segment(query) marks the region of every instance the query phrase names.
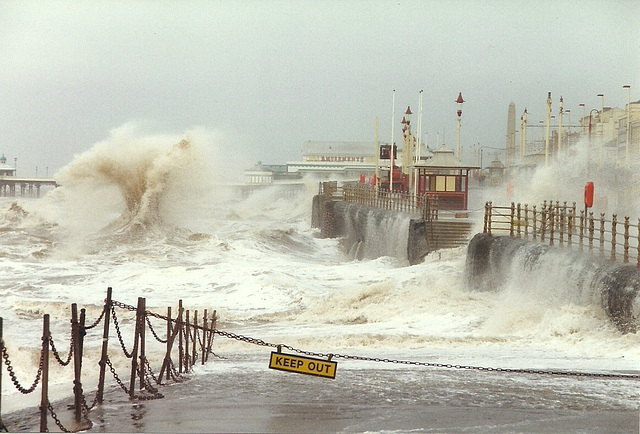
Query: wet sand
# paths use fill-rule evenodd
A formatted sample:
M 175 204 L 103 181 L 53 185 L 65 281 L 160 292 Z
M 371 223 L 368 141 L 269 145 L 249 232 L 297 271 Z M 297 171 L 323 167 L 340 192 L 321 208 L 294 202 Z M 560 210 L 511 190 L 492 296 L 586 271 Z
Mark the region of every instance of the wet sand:
M 120 389 L 110 388 L 107 392 L 104 404 L 90 412 L 93 425 L 88 432 L 393 432 L 510 433 L 517 432 L 547 433 L 551 432 L 574 433 L 637 433 L 639 429 L 639 412 L 631 403 L 638 402 L 639 390 L 627 380 L 582 379 L 557 377 L 551 378 L 528 375 L 512 376 L 466 371 L 415 369 L 342 369 L 335 380 L 264 369 L 247 368 L 205 373 L 193 376 L 185 382 L 163 386 L 164 399 L 132 403 Z M 34 409 L 4 416 L 3 420 L 11 432 L 39 431 L 38 409 Z M 72 428 L 72 411 L 67 409 L 68 400 L 53 404 L 66 427 Z M 48 424 L 50 432 L 58 431 L 50 417 Z

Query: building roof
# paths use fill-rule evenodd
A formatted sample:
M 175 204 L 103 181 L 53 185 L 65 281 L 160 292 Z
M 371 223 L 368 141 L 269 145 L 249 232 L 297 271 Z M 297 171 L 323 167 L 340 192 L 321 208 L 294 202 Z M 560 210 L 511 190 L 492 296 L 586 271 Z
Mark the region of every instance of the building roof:
M 419 167 L 448 168 L 461 168 L 476 169 L 480 166 L 466 165 L 464 164 L 455 157 L 453 150 L 446 147 L 446 145 L 442 145 L 439 149 L 433 151 L 433 157 L 425 161 L 418 163 L 414 166 Z
M 307 141 L 303 143 L 302 156 L 322 155 L 323 156 L 354 156 L 361 157 L 376 156 L 376 146 L 374 142 L 351 142 L 329 141 Z

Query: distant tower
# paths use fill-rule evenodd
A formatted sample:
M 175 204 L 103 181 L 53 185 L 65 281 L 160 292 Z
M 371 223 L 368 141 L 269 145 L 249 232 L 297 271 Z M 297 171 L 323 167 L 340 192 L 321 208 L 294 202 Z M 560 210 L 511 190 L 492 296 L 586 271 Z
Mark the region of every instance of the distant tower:
M 515 141 L 516 133 L 516 112 L 515 105 L 512 101 L 509 106 L 508 113 L 508 117 L 506 139 L 505 167 L 511 167 L 515 164 L 516 148 L 516 139 Z

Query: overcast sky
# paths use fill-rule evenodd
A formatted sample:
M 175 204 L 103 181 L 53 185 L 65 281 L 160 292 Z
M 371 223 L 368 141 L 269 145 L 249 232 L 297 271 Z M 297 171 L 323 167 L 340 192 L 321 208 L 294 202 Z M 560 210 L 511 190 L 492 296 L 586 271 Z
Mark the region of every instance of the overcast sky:
M 18 176 L 33 176 L 38 165 L 40 176 L 52 175 L 124 123 L 138 121 L 142 132 L 180 134 L 199 126 L 215 132 L 222 146 L 246 160 L 245 169 L 259 161 L 277 163 L 300 159 L 303 141 L 374 141 L 377 116 L 381 141 L 391 140 L 392 91 L 396 89 L 396 142 L 400 142 L 400 120 L 408 104 L 414 112 L 413 125 L 417 124 L 418 94 L 423 89 L 423 139 L 433 148 L 438 136 L 454 149 L 456 126 L 456 97 L 461 91 L 464 98 L 461 141 L 464 154 L 473 146 L 505 147 L 507 109 L 513 100 L 518 119 L 526 106 L 530 123 L 545 119 L 547 91 L 552 92 L 554 114 L 561 94 L 574 124 L 583 111 L 577 105 L 584 102 L 588 109 L 601 107 L 597 93 L 604 93 L 605 106 L 625 107 L 628 95 L 622 85 L 631 85 L 631 100 L 640 100 L 640 2 L 634 0 L 376 1 L 247 1 L 17 1 L 0 1 L 0 150 L 12 164 L 17 157 Z

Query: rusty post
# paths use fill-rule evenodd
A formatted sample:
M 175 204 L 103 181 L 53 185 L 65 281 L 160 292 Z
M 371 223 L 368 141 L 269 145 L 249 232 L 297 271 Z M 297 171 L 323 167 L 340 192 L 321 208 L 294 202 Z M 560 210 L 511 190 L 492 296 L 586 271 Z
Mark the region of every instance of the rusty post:
M 198 331 L 197 323 L 198 311 L 196 310 L 194 311 L 193 320 L 193 333 L 192 352 L 191 365 L 194 366 L 196 362 L 196 355 Z
M 604 256 L 605 231 L 605 214 L 601 212 L 600 217 L 600 246 L 599 253 L 600 251 L 600 256 Z
M 172 334 L 172 313 L 170 305 L 167 309 L 167 333 L 166 354 L 170 357 L 172 342 L 170 338 Z M 170 373 L 167 368 L 166 375 L 166 379 L 169 380 L 170 378 Z M 162 371 L 158 378 L 162 379 Z M 163 366 L 164 369 L 164 363 Z
M 612 216 L 611 229 L 611 260 L 614 261 L 616 260 L 616 246 L 617 224 L 617 214 L 613 214 Z
M 549 213 L 548 221 L 550 222 L 549 225 L 549 245 L 552 246 L 554 245 L 554 240 L 555 220 L 555 216 L 556 218 L 555 211 L 556 210 L 553 206 L 553 203 L 551 203 L 548 209 Z
M 535 204 L 533 207 L 533 224 L 532 226 L 533 232 L 532 236 L 534 241 L 537 240 L 538 229 L 537 222 L 537 207 Z
M 182 329 L 181 325 L 182 321 L 183 310 L 180 306 L 176 321 L 175 326 L 172 327 L 172 332 L 171 336 L 167 338 L 167 350 L 160 373 L 158 378 L 162 378 L 162 377 L 166 369 L 167 379 L 171 378 L 170 377 L 169 372 L 171 360 L 171 353 L 172 347 L 175 342 L 176 335 L 181 341 Z M 179 357 L 180 373 L 182 368 L 182 359 L 181 361 L 182 353 L 182 348 L 178 348 L 180 349 Z
M 40 416 L 40 432 L 47 432 L 47 414 L 49 405 L 48 394 L 49 359 L 49 348 L 51 335 L 50 332 L 50 318 L 49 314 L 45 314 L 43 320 L 42 352 L 42 379 L 41 377 L 42 385 L 41 393 Z
M 210 331 L 207 347 L 207 358 L 208 360 L 208 356 L 211 352 L 212 345 L 215 334 L 216 320 L 216 310 L 214 310 L 211 318 L 211 322 L 210 326 L 211 332 Z
M 590 252 L 593 250 L 593 246 L 595 227 L 593 213 L 594 212 L 589 212 L 588 222 L 589 224 L 589 250 Z
M 185 323 L 185 372 L 190 372 L 191 363 L 189 362 L 190 356 L 189 351 L 190 353 L 190 323 L 189 314 L 190 314 L 189 310 L 186 310 Z
M 630 228 L 629 221 L 629 217 L 625 215 L 624 220 L 624 257 L 623 262 L 628 264 L 629 260 L 629 226 Z
M 77 304 L 73 303 L 71 306 L 72 316 L 71 320 L 72 328 L 73 350 L 74 374 L 73 388 L 74 398 L 74 408 L 75 420 L 78 424 L 81 420 L 81 407 L 82 403 L 80 378 L 81 372 L 81 368 L 80 339 L 80 331 L 77 308 Z
M 1 411 L 2 405 L 1 407 L 2 395 L 2 373 L 3 369 L 0 369 L 0 429 L 7 431 L 7 430 L 2 420 Z M 4 353 L 4 349 L 3 330 L 3 319 L 4 318 L 0 317 L 0 355 L 1 357 Z
M 98 387 L 96 401 L 101 404 L 103 402 L 104 384 L 105 379 L 108 345 L 110 321 L 112 305 L 111 307 L 112 299 L 112 287 L 107 287 L 107 296 L 104 308 L 104 323 L 102 343 L 102 347 L 101 358 L 99 363 L 100 369 Z
M 145 388 L 146 380 L 145 376 L 146 368 L 146 298 L 141 298 L 141 304 L 139 308 L 140 312 L 140 333 L 139 331 L 140 342 L 139 346 L 140 350 L 139 361 L 139 369 L 138 367 L 140 382 L 140 389 Z
M 204 365 L 206 360 L 205 361 L 206 355 L 206 346 L 208 337 L 207 318 L 207 309 L 204 309 L 203 320 L 202 334 L 201 349 L 201 365 Z
M 183 343 L 182 326 L 183 328 L 182 321 L 182 317 L 183 311 L 182 300 L 179 300 L 179 314 L 178 318 L 176 322 L 176 326 L 178 331 L 179 349 L 179 373 L 183 373 Z
M 139 343 L 140 329 L 141 325 L 140 323 L 141 315 L 142 297 L 138 297 L 138 300 L 136 312 L 136 318 L 134 336 L 134 340 L 132 352 L 131 372 L 130 379 L 129 392 L 130 398 L 133 398 L 135 394 L 135 382 L 138 371 L 138 367 L 137 365 L 138 361 Z

